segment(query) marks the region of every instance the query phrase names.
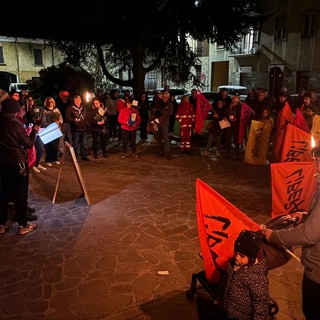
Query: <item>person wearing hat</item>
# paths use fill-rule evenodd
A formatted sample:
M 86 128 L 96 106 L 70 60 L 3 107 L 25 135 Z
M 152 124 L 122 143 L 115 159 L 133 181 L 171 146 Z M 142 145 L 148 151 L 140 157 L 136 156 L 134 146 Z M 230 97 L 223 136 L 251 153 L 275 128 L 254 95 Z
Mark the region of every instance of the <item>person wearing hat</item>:
M 264 234 L 267 241 L 280 246 L 290 247 L 295 246 L 301 246 L 302 248 L 301 262 L 304 268 L 304 274 L 302 282 L 302 309 L 306 320 L 318 320 L 320 316 L 320 306 L 319 302 L 320 288 L 320 234 L 319 230 L 320 220 L 320 143 L 318 142 L 316 146 L 310 151 L 315 161 L 316 172 L 314 176 L 316 183 L 316 188 L 308 210 L 306 214 L 299 212 L 296 213 L 300 223 L 296 226 L 290 229 L 275 230 L 267 229 L 262 230 L 262 234 Z
M 269 281 L 267 275 L 267 257 L 263 250 L 259 247 L 259 234 L 248 230 L 243 230 L 239 235 L 234 244 L 234 255 L 227 265 L 225 273 L 221 285 L 223 289 L 223 308 L 226 315 L 226 319 L 242 320 L 253 319 L 265 320 L 269 319 Z
M 7 212 L 8 202 L 12 200 L 14 204 L 18 225 L 18 230 L 17 234 L 22 235 L 31 232 L 36 229 L 37 224 L 27 222 L 27 210 L 28 190 L 29 178 L 28 157 L 27 148 L 31 148 L 34 144 L 39 127 L 39 125 L 34 125 L 30 136 L 28 136 L 23 126 L 16 116 L 20 109 L 20 105 L 18 101 L 12 98 L 8 98 L 2 102 L 2 112 L 0 112 L 0 155 L 0 177 L 1 181 L 0 190 L 0 234 L 5 233 L 8 229 L 7 221 L 8 217 Z

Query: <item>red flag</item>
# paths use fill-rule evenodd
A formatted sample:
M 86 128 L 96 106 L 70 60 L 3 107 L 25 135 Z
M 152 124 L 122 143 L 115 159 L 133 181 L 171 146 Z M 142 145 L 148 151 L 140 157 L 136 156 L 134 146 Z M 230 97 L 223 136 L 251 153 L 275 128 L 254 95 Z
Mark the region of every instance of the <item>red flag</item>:
M 311 155 L 311 147 L 312 149 L 311 140 L 311 135 L 303 130 L 289 123 L 287 126 L 286 134 L 284 140 L 282 152 L 281 162 L 312 162 L 313 158 Z
M 277 162 L 280 162 L 281 160 L 282 151 L 284 140 L 286 133 L 288 123 L 294 124 L 294 116 L 289 105 L 286 101 L 285 104 L 283 108 L 281 113 L 279 113 L 280 118 L 277 126 L 276 137 L 274 149 L 274 155 Z
M 296 113 L 295 120 L 294 124 L 299 128 L 303 130 L 308 133 L 310 133 L 310 129 L 300 109 L 298 108 L 297 107 Z
M 202 132 L 205 122 L 207 118 L 209 110 L 211 109 L 211 105 L 210 103 L 201 92 L 198 88 L 197 94 L 196 107 L 195 132 L 199 134 Z
M 196 204 L 198 229 L 199 235 L 200 245 L 203 257 L 206 279 L 212 283 L 218 283 L 220 279 L 219 270 L 224 269 L 229 259 L 233 254 L 234 250 L 234 242 L 242 230 L 246 229 L 254 231 L 258 231 L 262 228 L 234 206 L 218 193 L 198 178 L 196 181 L 196 196 L 197 200 Z
M 240 123 L 238 142 L 240 144 L 242 144 L 244 136 L 250 120 L 251 115 L 253 111 L 244 101 L 242 104 L 241 110 Z
M 313 193 L 316 187 L 315 179 L 313 178 L 315 171 L 315 166 L 313 162 L 295 162 L 291 163 L 277 163 L 271 164 L 271 177 L 272 199 L 272 219 L 280 215 L 291 213 L 298 211 L 307 211 L 311 201 Z

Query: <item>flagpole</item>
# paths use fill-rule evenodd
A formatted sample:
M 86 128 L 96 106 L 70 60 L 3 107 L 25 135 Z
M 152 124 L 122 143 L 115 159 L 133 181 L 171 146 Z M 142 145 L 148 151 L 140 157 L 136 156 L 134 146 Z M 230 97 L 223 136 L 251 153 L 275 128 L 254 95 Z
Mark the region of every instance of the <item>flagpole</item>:
M 301 259 L 297 256 L 290 250 L 286 247 L 287 246 L 282 245 L 282 248 L 290 255 L 299 262 L 301 263 Z

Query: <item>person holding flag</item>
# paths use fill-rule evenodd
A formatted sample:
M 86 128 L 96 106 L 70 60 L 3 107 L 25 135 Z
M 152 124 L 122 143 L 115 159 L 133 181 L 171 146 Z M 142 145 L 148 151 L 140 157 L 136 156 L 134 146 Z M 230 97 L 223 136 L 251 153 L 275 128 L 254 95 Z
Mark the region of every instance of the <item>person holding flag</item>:
M 260 232 L 265 235 L 266 240 L 281 247 L 302 246 L 302 252 L 301 261 L 304 267 L 304 273 L 302 285 L 302 303 L 303 313 L 306 319 L 307 320 L 314 320 L 319 319 L 320 311 L 320 305 L 318 301 L 320 293 L 320 233 L 318 229 L 320 222 L 320 142 L 310 151 L 315 161 L 316 172 L 314 176 L 316 183 L 316 190 L 313 195 L 312 201 L 306 214 L 300 213 L 295 213 L 299 218 L 299 223 L 296 227 L 289 229 L 275 230 L 265 229 Z

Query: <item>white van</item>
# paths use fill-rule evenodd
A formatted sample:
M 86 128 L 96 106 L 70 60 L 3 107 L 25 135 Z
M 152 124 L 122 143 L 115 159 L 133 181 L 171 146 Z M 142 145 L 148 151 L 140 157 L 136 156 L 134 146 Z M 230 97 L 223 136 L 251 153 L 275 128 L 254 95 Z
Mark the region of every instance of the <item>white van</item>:
M 26 83 L 11 83 L 9 87 L 9 92 L 15 91 L 19 92 L 23 90 L 28 90 L 29 92 L 29 85 Z
M 226 88 L 228 90 L 228 94 L 231 98 L 235 95 L 239 95 L 240 96 L 240 100 L 243 101 L 246 99 L 248 92 L 249 91 L 247 87 L 243 86 L 229 85 L 220 85 L 218 88 L 218 93 L 222 88 Z

